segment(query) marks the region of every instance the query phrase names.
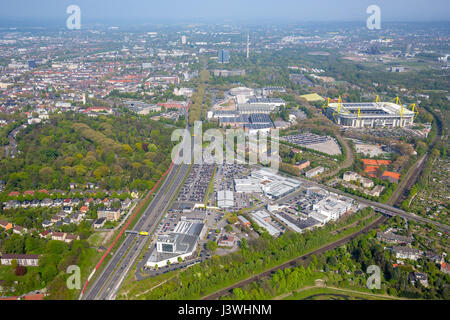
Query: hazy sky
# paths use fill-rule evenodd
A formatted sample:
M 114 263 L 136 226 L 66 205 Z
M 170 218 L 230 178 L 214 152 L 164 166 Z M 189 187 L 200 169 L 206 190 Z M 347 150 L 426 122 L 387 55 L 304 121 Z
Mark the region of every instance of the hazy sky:
M 299 21 L 365 21 L 367 17 L 366 8 L 373 4 L 380 6 L 382 21 L 448 21 L 450 16 L 449 0 L 67 0 L 0 0 L 0 19 L 7 20 L 60 21 L 64 22 L 67 18 L 66 9 L 71 4 L 79 5 L 81 9 L 82 19 L 85 23 L 101 21 L 111 23 L 127 21 L 141 23 L 161 22 L 165 20 L 187 22 L 195 22 L 195 19 L 222 22 L 227 19 L 263 23 L 264 19 L 277 20 L 285 19 Z

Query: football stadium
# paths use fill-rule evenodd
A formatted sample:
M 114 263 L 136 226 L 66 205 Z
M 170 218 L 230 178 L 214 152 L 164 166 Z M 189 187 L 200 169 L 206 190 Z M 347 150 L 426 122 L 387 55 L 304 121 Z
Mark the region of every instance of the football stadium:
M 339 98 L 339 102 L 335 103 L 329 103 L 326 112 L 327 116 L 336 123 L 344 127 L 361 128 L 390 127 L 402 127 L 411 126 L 417 113 L 415 105 L 412 105 L 412 110 L 405 106 L 400 104 L 397 98 L 396 103 L 392 102 L 375 102 L 353 103 L 349 103 L 341 102 Z

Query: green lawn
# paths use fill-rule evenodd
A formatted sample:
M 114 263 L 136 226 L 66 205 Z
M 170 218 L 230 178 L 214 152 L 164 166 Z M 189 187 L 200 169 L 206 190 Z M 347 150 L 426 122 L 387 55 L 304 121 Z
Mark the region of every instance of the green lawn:
M 282 300 L 392 300 L 386 296 L 380 296 L 375 294 L 365 293 L 366 292 L 357 293 L 349 291 L 346 291 L 346 289 L 338 290 L 331 288 L 311 288 L 303 291 L 295 292 L 288 296 Z

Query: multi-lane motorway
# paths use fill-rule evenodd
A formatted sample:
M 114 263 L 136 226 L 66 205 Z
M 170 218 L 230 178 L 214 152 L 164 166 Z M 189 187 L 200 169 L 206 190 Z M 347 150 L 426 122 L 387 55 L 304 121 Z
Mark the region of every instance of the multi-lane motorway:
M 147 238 L 134 234 L 127 234 L 125 239 L 96 280 L 85 295 L 81 298 L 89 300 L 98 299 L 114 299 L 116 294 L 125 278 L 134 264 L 139 255 L 146 250 Z M 168 208 L 171 201 L 176 195 L 176 191 L 183 181 L 189 171 L 189 165 L 184 164 L 180 165 L 173 165 L 169 171 L 161 187 L 152 201 L 145 211 L 139 219 L 134 228 L 136 230 L 143 230 L 150 233 L 154 231 L 157 225 Z M 361 203 L 372 207 L 385 215 L 393 216 L 397 215 L 404 218 L 418 222 L 432 224 L 447 233 L 450 227 L 431 220 L 404 211 L 394 207 L 354 196 L 333 188 L 300 178 L 306 185 L 315 186 L 327 189 L 329 191 L 353 198 L 357 200 Z
M 95 299 L 113 299 L 122 282 L 132 266 L 135 260 L 145 249 L 147 237 L 143 237 L 135 234 L 128 234 L 118 250 L 115 252 L 105 268 L 84 297 L 84 299 L 90 300 Z M 173 165 L 164 182 L 154 198 L 151 202 L 134 227 L 135 230 L 144 230 L 152 233 L 162 217 L 177 189 L 181 184 L 189 169 L 189 165 L 182 165 Z
M 95 281 L 82 298 L 86 300 L 103 299 L 114 299 L 115 295 L 123 281 L 138 257 L 146 248 L 148 237 L 143 237 L 133 233 L 124 235 L 126 238 L 119 247 Z M 150 234 L 154 231 L 157 225 L 167 210 L 170 203 L 188 172 L 190 166 L 186 164 L 173 164 L 169 170 L 162 185 L 146 209 L 133 228 L 135 230 L 141 230 L 146 231 Z

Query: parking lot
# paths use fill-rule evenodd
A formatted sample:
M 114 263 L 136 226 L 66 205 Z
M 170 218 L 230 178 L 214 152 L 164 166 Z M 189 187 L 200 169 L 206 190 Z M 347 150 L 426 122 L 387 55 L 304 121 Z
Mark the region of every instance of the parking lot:
M 213 173 L 215 165 L 201 164 L 194 164 L 189 175 L 186 179 L 180 191 L 178 196 L 177 201 L 191 202 L 196 203 L 203 203 L 209 183 Z

